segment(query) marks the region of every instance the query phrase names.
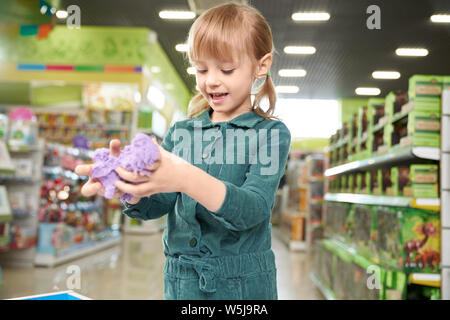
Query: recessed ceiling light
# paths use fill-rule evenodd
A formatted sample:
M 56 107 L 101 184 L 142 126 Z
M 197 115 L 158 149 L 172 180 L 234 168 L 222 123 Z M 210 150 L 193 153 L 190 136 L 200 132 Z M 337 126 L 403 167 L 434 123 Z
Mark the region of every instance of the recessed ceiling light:
M 180 52 L 187 52 L 188 48 L 188 45 L 186 44 L 177 44 L 175 47 L 176 50 Z
M 187 73 L 193 75 L 197 74 L 196 73 L 196 71 L 195 67 L 188 67 L 187 69 Z
M 297 93 L 299 91 L 299 87 L 297 86 L 283 86 L 279 85 L 281 86 L 276 86 L 275 89 L 277 93 Z
M 309 21 L 307 22 L 316 21 L 328 21 L 330 18 L 330 14 L 326 12 L 297 12 L 293 14 L 292 14 L 291 18 L 295 21 Z
M 315 47 L 311 46 L 287 46 L 284 48 L 284 52 L 288 54 L 314 54 L 316 51 Z
M 400 56 L 427 56 L 429 52 L 428 51 L 427 49 L 423 48 L 399 48 L 396 50 L 396 54 Z
M 64 10 L 58 10 L 56 13 L 56 17 L 59 19 L 66 19 L 68 16 L 68 12 Z
M 195 18 L 195 13 L 191 11 L 171 11 L 163 10 L 165 11 L 160 11 L 159 14 L 160 18 L 165 19 L 176 19 L 187 20 Z
M 355 93 L 358 95 L 364 95 L 373 96 L 378 95 L 382 92 L 381 91 L 379 88 L 371 87 L 359 87 L 355 89 Z
M 300 69 L 280 69 L 278 73 L 280 77 L 302 77 L 306 76 L 306 70 Z
M 433 23 L 450 23 L 450 14 L 435 14 L 437 15 L 432 15 L 430 18 Z
M 372 73 L 372 77 L 375 79 L 399 79 L 401 75 L 399 72 L 395 71 L 375 71 Z

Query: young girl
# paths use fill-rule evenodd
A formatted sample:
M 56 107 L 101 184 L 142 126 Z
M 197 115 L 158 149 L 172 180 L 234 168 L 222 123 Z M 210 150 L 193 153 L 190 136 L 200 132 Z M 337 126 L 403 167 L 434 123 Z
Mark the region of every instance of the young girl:
M 273 117 L 276 97 L 269 71 L 272 61 L 273 45 L 271 31 L 266 21 L 257 10 L 249 6 L 231 3 L 212 8 L 201 15 L 193 24 L 189 33 L 189 60 L 196 69 L 196 79 L 199 92 L 191 101 L 188 114 L 189 119 L 175 123 L 169 130 L 160 146 L 161 160 L 151 168 L 151 177 L 142 177 L 118 167 L 117 172 L 125 181 L 117 181 L 118 195 L 126 192 L 134 195 L 123 212 L 130 217 L 144 220 L 157 218 L 167 214 L 167 226 L 163 235 L 164 251 L 166 258 L 164 270 L 164 299 L 277 299 L 276 270 L 274 255 L 271 249 L 271 226 L 270 219 L 276 191 L 284 172 L 290 144 L 290 133 L 284 124 Z M 88 196 L 103 192 L 101 183 L 90 179 L 81 191 Z M 252 100 L 251 91 L 256 79 L 266 80 Z M 110 143 L 111 154 L 120 154 L 120 142 L 115 140 Z M 77 168 L 77 173 L 89 175 L 92 166 L 85 165 Z M 265 112 L 259 105 L 264 97 L 270 104 Z

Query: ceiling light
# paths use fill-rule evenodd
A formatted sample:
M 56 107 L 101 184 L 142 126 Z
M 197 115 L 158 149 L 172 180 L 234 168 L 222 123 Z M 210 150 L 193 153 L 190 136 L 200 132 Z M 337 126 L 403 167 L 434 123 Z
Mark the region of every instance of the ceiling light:
M 299 91 L 299 87 L 297 86 L 276 86 L 275 89 L 277 93 L 297 93 Z
M 330 18 L 330 14 L 326 12 L 296 12 L 291 16 L 294 21 L 328 21 Z
M 284 48 L 284 52 L 288 54 L 314 54 L 316 51 L 315 47 L 309 46 L 287 46 Z
M 399 48 L 396 50 L 396 54 L 400 56 L 427 56 L 429 52 L 428 51 L 427 49 L 421 48 Z
M 160 11 L 159 14 L 160 18 L 165 19 L 174 19 L 189 20 L 195 18 L 195 13 L 191 11 Z
M 370 96 L 379 95 L 381 92 L 382 91 L 378 88 L 363 87 L 359 87 L 355 89 L 355 93 L 358 95 L 366 95 Z
M 280 77 L 305 77 L 306 75 L 306 71 L 302 69 L 280 69 L 278 73 Z
M 187 52 L 188 50 L 188 45 L 186 44 L 177 44 L 175 47 L 176 50 L 180 52 Z
M 68 12 L 64 10 L 58 10 L 56 13 L 56 17 L 59 19 L 66 19 L 68 16 Z
M 372 73 L 372 77 L 375 79 L 399 79 L 401 75 L 399 72 L 395 71 L 375 71 Z
M 195 67 L 188 67 L 187 69 L 187 73 L 193 75 L 197 74 L 196 73 L 196 71 Z
M 430 18 L 433 23 L 450 23 L 450 14 L 435 14 L 437 15 L 432 15 Z

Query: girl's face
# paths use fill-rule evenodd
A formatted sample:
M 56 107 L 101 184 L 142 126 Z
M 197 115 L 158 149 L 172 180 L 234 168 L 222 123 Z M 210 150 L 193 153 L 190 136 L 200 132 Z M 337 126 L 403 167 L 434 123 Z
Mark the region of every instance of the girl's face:
M 255 78 L 255 68 L 249 57 L 245 56 L 239 61 L 221 61 L 216 58 L 204 58 L 194 61 L 193 64 L 196 69 L 196 79 L 198 88 L 213 110 L 215 120 L 220 121 L 225 121 L 230 120 L 236 116 L 251 110 L 251 96 L 250 94 L 252 85 Z

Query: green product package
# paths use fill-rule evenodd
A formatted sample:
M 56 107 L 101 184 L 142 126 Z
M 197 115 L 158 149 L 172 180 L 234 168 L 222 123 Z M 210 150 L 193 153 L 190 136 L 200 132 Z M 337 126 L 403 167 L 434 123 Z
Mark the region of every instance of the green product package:
M 391 169 L 387 168 L 378 169 L 381 171 L 381 195 L 394 196 L 395 194 L 393 181 L 391 175 Z
M 381 195 L 382 193 L 382 188 L 381 190 L 382 183 L 381 185 L 382 179 L 382 174 L 381 169 L 375 169 L 369 171 L 370 177 L 370 194 L 375 195 Z
M 402 214 L 401 210 L 394 207 L 380 206 L 376 206 L 374 209 L 374 220 L 372 229 L 370 246 L 372 254 L 376 258 L 378 262 L 390 268 L 398 268 L 397 262 L 402 256 L 402 247 L 399 241 L 399 235 L 401 231 L 401 223 L 400 218 Z
M 409 83 L 408 92 L 409 100 L 415 100 L 413 101 L 422 100 L 433 100 L 440 99 L 442 92 L 444 77 L 435 75 L 414 75 L 409 78 Z
M 391 171 L 394 187 L 394 196 L 401 196 L 419 198 L 435 198 L 439 197 L 438 178 L 439 173 L 438 169 L 438 165 L 426 164 L 414 164 L 409 166 L 405 165 L 396 167 L 392 167 Z
M 450 90 L 450 76 L 444 76 L 443 81 L 443 90 Z
M 371 240 L 371 236 L 373 232 L 374 224 L 374 212 L 372 206 L 359 204 L 355 204 L 353 207 L 352 226 L 352 244 L 355 249 L 359 253 L 364 256 L 371 256 L 370 247 Z
M 405 272 L 440 273 L 440 267 L 441 249 L 440 242 L 440 213 L 426 210 L 409 208 L 402 208 L 401 223 L 400 242 L 402 246 L 403 255 L 398 259 L 398 265 L 402 267 Z
M 389 92 L 385 99 L 385 114 L 389 116 L 391 119 L 393 115 L 401 111 L 401 107 L 408 102 L 408 97 L 407 93 L 399 90 L 397 91 L 393 91 Z

